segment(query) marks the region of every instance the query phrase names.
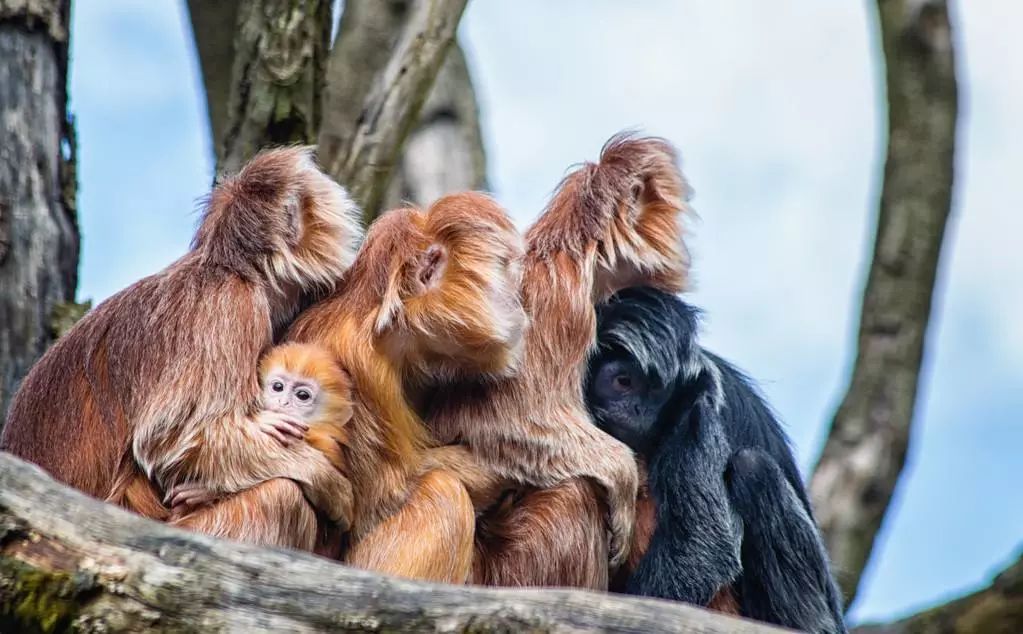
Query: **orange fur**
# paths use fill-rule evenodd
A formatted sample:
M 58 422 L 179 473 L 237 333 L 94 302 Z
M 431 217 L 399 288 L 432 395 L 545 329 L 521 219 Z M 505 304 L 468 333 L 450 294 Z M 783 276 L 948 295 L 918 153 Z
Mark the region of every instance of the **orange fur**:
M 321 389 L 321 401 L 315 414 L 305 421 L 310 426 L 305 439 L 308 444 L 323 453 L 334 467 L 342 473 L 346 472 L 343 448 L 347 441 L 347 423 L 351 420 L 353 409 L 351 379 L 326 350 L 318 346 L 294 343 L 285 343 L 271 349 L 260 362 L 261 383 L 265 384 L 266 376 L 275 369 L 282 369 L 315 382 Z
M 465 193 L 442 198 L 425 211 L 412 208 L 392 210 L 374 222 L 342 288 L 301 315 L 288 333 L 288 340 L 319 344 L 350 374 L 356 395 L 344 458 L 356 494 L 351 533 L 351 563 L 411 577 L 436 579 L 442 571 L 450 581 L 465 581 L 472 542 L 462 537 L 473 532 L 473 510 L 465 491 L 424 459 L 431 440 L 406 396 L 405 385 L 436 373 L 447 377 L 488 375 L 501 376 L 511 371 L 518 358 L 524 315 L 516 294 L 522 254 L 521 239 L 504 210 L 483 194 Z M 410 555 L 408 550 L 391 548 L 394 543 L 418 544 L 408 530 L 434 541 L 428 556 Z M 405 541 L 390 539 L 393 531 L 403 533 Z
M 321 453 L 303 442 L 286 448 L 257 430 L 259 395 L 257 365 L 261 353 L 272 344 L 276 330 L 291 320 L 303 304 L 335 286 L 352 260 L 359 235 L 358 212 L 344 191 L 315 166 L 309 149 L 285 148 L 263 152 L 213 190 L 191 249 L 175 263 L 113 296 L 88 314 L 43 356 L 26 378 L 13 402 L 0 447 L 46 468 L 55 477 L 86 492 L 157 518 L 168 514 L 159 502 L 167 490 L 192 482 L 226 497 L 242 490 L 250 507 L 230 500 L 201 511 L 205 519 L 192 524 L 222 535 L 244 534 L 250 541 L 307 547 L 309 523 L 298 522 L 282 504 L 282 495 L 304 505 L 303 494 L 329 520 L 347 523 L 351 502 L 350 484 Z M 275 493 L 264 500 L 246 490 L 263 483 Z
M 613 567 L 626 561 L 633 529 L 638 477 L 633 455 L 623 444 L 599 431 L 588 418 L 581 391 L 585 360 L 595 342 L 595 302 L 628 285 L 649 284 L 673 292 L 683 288 L 687 266 L 681 226 L 687 188 L 677 167 L 674 150 L 665 141 L 618 136 L 605 146 L 599 163 L 586 165 L 566 177 L 543 215 L 528 232 L 520 295 L 528 314 L 529 326 L 525 333 L 523 356 L 516 373 L 482 380 L 436 381 L 434 391 L 426 400 L 426 422 L 441 444 L 463 444 L 478 463 L 463 474 L 476 501 L 483 499 L 475 489 L 474 474 L 485 473 L 484 488 L 504 481 L 539 489 L 560 487 L 560 495 L 599 496 L 600 500 L 578 499 L 571 502 L 576 508 L 591 508 L 600 501 L 606 510 L 611 547 L 594 550 L 584 537 L 604 532 L 605 524 L 590 526 L 592 514 L 561 514 L 567 504 L 563 497 L 525 496 L 511 516 L 518 525 L 495 528 L 498 510 L 483 508 L 485 524 L 504 538 L 500 549 L 485 543 L 478 553 L 487 576 L 476 580 L 502 585 L 544 585 L 552 579 L 551 570 L 604 569 L 578 584 L 606 589 L 608 561 L 591 562 L 591 558 L 609 550 Z M 572 484 L 580 478 L 596 484 L 597 488 Z M 583 536 L 575 545 L 563 541 Z

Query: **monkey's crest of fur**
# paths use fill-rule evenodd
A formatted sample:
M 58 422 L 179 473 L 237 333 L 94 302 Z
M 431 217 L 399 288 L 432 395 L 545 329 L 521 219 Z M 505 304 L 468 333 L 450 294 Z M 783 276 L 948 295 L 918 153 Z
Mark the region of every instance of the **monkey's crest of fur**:
M 287 282 L 302 287 L 316 286 L 329 289 L 352 263 L 362 232 L 359 222 L 359 210 L 345 190 L 317 167 L 310 147 L 288 147 L 262 151 L 244 166 L 238 174 L 224 179 L 210 195 L 202 221 L 193 242 L 193 250 L 200 254 L 206 264 L 224 266 L 251 280 L 269 280 L 275 287 Z M 255 264 L 260 270 L 250 270 Z
M 680 225 L 691 212 L 687 204 L 691 192 L 679 169 L 677 153 L 668 141 L 654 137 L 638 138 L 629 133 L 621 133 L 609 139 L 602 149 L 599 163 L 586 163 L 563 180 L 549 206 L 549 211 L 526 234 L 530 254 L 540 258 L 551 257 L 558 252 L 567 253 L 578 261 L 594 261 L 597 284 L 613 291 L 643 282 L 675 293 L 684 289 L 689 265 L 689 256 L 682 238 L 684 231 Z
M 647 375 L 659 382 L 662 387 L 677 379 L 693 380 L 702 368 L 693 364 L 702 357 L 697 341 L 700 313 L 698 309 L 678 301 L 672 296 L 647 288 L 630 288 L 613 296 L 597 307 L 598 323 L 597 337 L 602 348 L 618 347 L 635 359 Z

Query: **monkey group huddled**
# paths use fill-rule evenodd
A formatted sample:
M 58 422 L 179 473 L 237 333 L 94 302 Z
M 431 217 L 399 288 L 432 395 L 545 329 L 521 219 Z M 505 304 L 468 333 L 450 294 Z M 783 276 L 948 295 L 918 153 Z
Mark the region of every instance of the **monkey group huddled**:
M 688 191 L 673 148 L 664 140 L 618 135 L 606 144 L 599 159 L 568 174 L 535 224 L 522 235 L 495 200 L 477 192 L 449 194 L 424 209 L 409 207 L 386 212 L 363 233 L 356 208 L 343 189 L 317 168 L 309 148 L 267 149 L 213 189 L 190 251 L 162 271 L 128 287 L 90 312 L 36 363 L 13 400 L 0 448 L 34 462 L 70 486 L 151 518 L 212 535 L 258 544 L 306 550 L 362 568 L 415 579 L 503 586 L 575 586 L 680 600 L 808 631 L 843 632 L 841 604 L 802 483 L 779 425 L 751 384 L 737 369 L 698 346 L 694 311 L 674 296 L 686 289 L 689 264 L 684 238 Z

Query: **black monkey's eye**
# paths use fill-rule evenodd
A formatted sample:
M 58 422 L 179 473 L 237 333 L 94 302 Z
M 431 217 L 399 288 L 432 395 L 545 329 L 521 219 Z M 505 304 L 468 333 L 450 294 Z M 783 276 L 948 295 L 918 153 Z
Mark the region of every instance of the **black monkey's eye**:
M 296 392 L 296 397 L 300 401 L 304 402 L 309 400 L 312 395 L 308 390 L 302 389 Z
M 274 381 L 271 385 L 271 389 L 275 392 L 281 392 L 284 390 L 284 386 L 282 382 L 278 381 Z
M 597 397 L 614 401 L 624 398 L 630 398 L 643 392 L 646 386 L 644 375 L 639 367 L 631 361 L 615 359 L 607 362 L 600 366 L 594 379 L 593 392 Z

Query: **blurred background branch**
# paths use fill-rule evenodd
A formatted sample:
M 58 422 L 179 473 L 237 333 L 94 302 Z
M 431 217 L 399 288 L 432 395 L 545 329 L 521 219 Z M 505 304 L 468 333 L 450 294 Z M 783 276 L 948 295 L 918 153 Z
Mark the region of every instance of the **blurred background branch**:
M 857 634 L 1014 634 L 1020 631 L 1023 624 L 1023 554 L 1020 554 L 1014 563 L 998 574 L 990 585 L 967 595 L 888 624 L 880 625 L 864 625 L 853 630 Z
M 888 141 L 873 253 L 863 297 L 857 351 L 848 390 L 834 417 L 825 446 L 810 482 L 810 494 L 847 603 L 855 598 L 861 578 L 906 461 L 932 305 L 936 275 L 952 199 L 957 111 L 957 88 L 952 30 L 946 0 L 877 0 L 887 97 Z

